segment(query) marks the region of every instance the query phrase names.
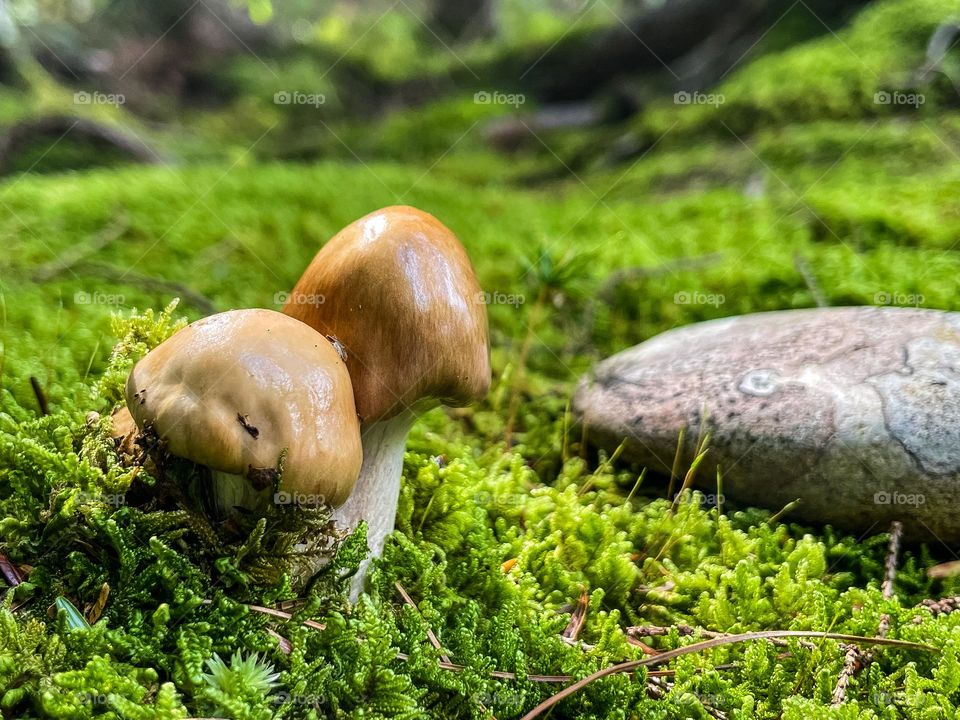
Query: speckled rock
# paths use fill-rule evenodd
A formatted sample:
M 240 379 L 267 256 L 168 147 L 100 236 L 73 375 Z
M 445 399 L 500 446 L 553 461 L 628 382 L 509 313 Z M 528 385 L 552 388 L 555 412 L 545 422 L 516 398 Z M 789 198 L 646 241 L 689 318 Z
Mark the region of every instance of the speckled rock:
M 706 491 L 715 491 L 717 464 L 723 475 L 723 493 L 729 500 L 778 510 L 799 497 L 800 502 L 790 518 L 828 524 L 862 533 L 887 531 L 891 520 L 903 520 L 908 539 L 960 544 L 960 514 L 955 506 L 960 492 L 960 313 L 904 308 L 855 307 L 769 312 L 702 323 L 669 331 L 603 361 L 580 383 L 573 404 L 593 443 L 612 449 L 625 440 L 624 457 L 669 472 L 681 427 L 687 427 L 683 461 L 690 462 L 701 425 L 711 432 L 710 453 L 697 478 Z

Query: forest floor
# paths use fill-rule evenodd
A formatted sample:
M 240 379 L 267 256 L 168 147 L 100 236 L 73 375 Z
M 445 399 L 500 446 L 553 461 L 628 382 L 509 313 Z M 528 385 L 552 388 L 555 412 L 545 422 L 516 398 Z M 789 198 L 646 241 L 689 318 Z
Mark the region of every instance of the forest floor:
M 920 606 L 923 600 L 960 595 L 960 580 L 927 578 L 925 568 L 955 556 L 945 547 L 902 547 L 889 573 L 890 536 L 851 537 L 830 528 L 793 525 L 788 511 L 711 506 L 697 493 L 668 503 L 666 482 L 582 447 L 568 410 L 573 386 L 596 360 L 675 326 L 746 312 L 825 305 L 905 305 L 956 310 L 960 228 L 960 119 L 951 77 L 960 77 L 955 50 L 919 89 L 907 82 L 925 62 L 926 40 L 946 15 L 941 2 L 879 2 L 841 32 L 753 62 L 721 84 L 712 103 L 656 103 L 619 132 L 639 149 L 617 164 L 583 154 L 604 130 L 540 134 L 510 157 L 492 151 L 481 132 L 492 110 L 467 96 L 391 116 L 368 128 L 324 124 L 311 151 L 295 163 L 260 154 L 287 131 L 256 98 L 243 130 L 229 124 L 237 109 L 195 122 L 187 140 L 170 141 L 190 163 L 17 175 L 0 186 L 0 558 L 31 571 L 0 607 L 0 709 L 6 717 L 491 717 L 520 717 L 566 685 L 607 666 L 713 637 L 762 630 L 797 630 L 875 636 L 933 646 L 925 649 L 892 645 L 858 655 L 835 640 L 744 641 L 681 656 L 652 675 L 620 673 L 596 680 L 555 707 L 551 717 L 643 718 L 950 718 L 960 698 L 960 615 Z M 175 321 L 240 307 L 277 308 L 319 247 L 338 229 L 375 208 L 411 204 L 434 214 L 461 238 L 489 295 L 494 385 L 487 399 L 468 410 L 434 410 L 416 424 L 409 442 L 396 532 L 361 604 L 346 605 L 337 573 L 358 561 L 350 541 L 306 597 L 264 567 L 304 526 L 278 515 L 243 538 L 217 539 L 199 517 L 149 495 L 154 478 L 122 468 L 106 443 L 107 423 L 86 425 L 88 410 L 109 415 L 131 362 L 172 331 Z M 203 138 L 223 133 L 226 157 L 203 157 Z M 841 704 L 832 701 L 846 671 L 853 675 Z M 260 606 L 287 608 L 294 620 L 263 614 Z M 31 377 L 42 391 L 49 413 L 42 417 Z M 60 91 L 45 87 L 34 110 Z

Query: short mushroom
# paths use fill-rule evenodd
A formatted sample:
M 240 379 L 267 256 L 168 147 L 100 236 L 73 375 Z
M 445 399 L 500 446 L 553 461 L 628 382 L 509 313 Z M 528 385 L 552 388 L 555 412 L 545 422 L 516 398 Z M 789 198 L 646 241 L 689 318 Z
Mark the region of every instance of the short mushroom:
M 345 227 L 319 251 L 291 293 L 282 311 L 336 340 L 344 348 L 361 424 L 363 463 L 356 488 L 333 516 L 339 524 L 352 528 L 365 519 L 368 525 L 368 542 L 373 558 L 381 554 L 385 539 L 394 527 L 406 438 L 416 416 L 438 404 L 465 405 L 485 395 L 491 382 L 487 316 L 483 295 L 465 250 L 455 235 L 434 217 L 413 207 L 399 206 L 380 209 Z M 355 594 L 364 574 L 362 568 L 354 587 Z
M 277 479 L 281 454 L 284 458 L 276 502 L 337 506 L 348 497 L 358 476 L 361 462 L 360 430 L 347 368 L 330 342 L 310 327 L 276 311 L 253 309 L 225 312 L 196 321 L 157 346 L 135 365 L 126 382 L 126 404 L 140 429 L 150 427 L 170 453 L 211 469 L 216 511 L 228 515 L 237 506 L 253 510 L 265 506 Z

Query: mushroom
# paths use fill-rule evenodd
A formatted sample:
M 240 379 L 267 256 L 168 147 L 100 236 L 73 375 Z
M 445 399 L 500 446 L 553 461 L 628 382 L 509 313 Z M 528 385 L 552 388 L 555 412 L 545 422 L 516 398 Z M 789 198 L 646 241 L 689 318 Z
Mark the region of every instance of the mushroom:
M 276 311 L 253 309 L 220 313 L 190 324 L 156 347 L 135 365 L 127 380 L 125 391 L 127 407 L 140 429 L 150 427 L 172 454 L 208 467 L 213 474 L 213 500 L 219 513 L 228 514 L 237 506 L 252 510 L 264 507 L 280 477 L 274 502 L 337 506 L 348 497 L 358 476 L 361 462 L 359 427 L 348 370 L 330 342 L 305 324 Z
M 487 314 L 483 296 L 467 254 L 456 236 L 434 217 L 413 207 L 399 206 L 380 209 L 345 227 L 319 251 L 289 296 L 282 312 L 305 322 L 343 347 L 361 422 L 363 463 L 354 493 L 334 512 L 334 520 L 350 529 L 366 519 L 371 558 L 381 555 L 386 536 L 393 531 L 407 434 L 417 416 L 438 404 L 465 405 L 486 395 L 490 382 Z M 364 565 L 353 588 L 356 595 L 363 580 Z

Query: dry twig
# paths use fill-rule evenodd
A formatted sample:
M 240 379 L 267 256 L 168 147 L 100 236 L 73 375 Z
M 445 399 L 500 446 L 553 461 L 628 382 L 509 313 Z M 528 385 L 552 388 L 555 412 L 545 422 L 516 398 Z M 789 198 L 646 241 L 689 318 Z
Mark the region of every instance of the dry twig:
M 562 635 L 563 640 L 571 644 L 575 643 L 584 624 L 585 624 L 589 600 L 589 596 L 585 588 L 581 590 L 576 608 L 572 611 L 570 620 Z
M 853 644 L 844 645 L 845 649 L 844 664 L 839 676 L 833 693 L 831 702 L 832 706 L 839 706 L 845 701 L 850 682 L 873 661 L 873 654 L 869 652 L 863 652 Z M 894 592 L 894 585 L 902 536 L 902 522 L 895 521 L 891 524 L 889 545 L 885 563 L 885 572 L 882 587 L 882 594 L 885 599 L 892 599 Z M 890 623 L 889 614 L 883 613 L 879 622 L 877 636 L 884 639 L 889 631 Z
M 649 667 L 661 664 L 685 655 L 712 649 L 726 645 L 761 639 L 803 637 L 838 640 L 848 643 L 858 643 L 882 645 L 921 650 L 935 653 L 940 651 L 936 647 L 905 641 L 882 638 L 875 638 L 826 632 L 806 631 L 773 630 L 752 632 L 711 639 L 661 653 L 652 657 L 612 665 L 594 673 L 567 687 L 545 700 L 524 716 L 521 720 L 533 720 L 563 700 L 596 680 L 618 673 L 632 672 L 641 667 Z
M 53 260 L 37 267 L 33 272 L 31 277 L 34 282 L 40 283 L 48 281 L 65 272 L 71 271 L 74 266 L 88 257 L 98 252 L 117 239 L 123 236 L 130 227 L 129 219 L 123 214 L 103 229 L 88 243 L 75 245 Z
M 435 649 L 440 650 L 442 662 L 451 663 L 451 659 L 444 653 L 441 645 L 438 639 L 432 630 L 428 626 L 427 635 L 429 640 Z M 416 612 L 420 614 L 419 608 L 399 582 L 395 582 L 395 586 L 407 605 L 413 607 Z

